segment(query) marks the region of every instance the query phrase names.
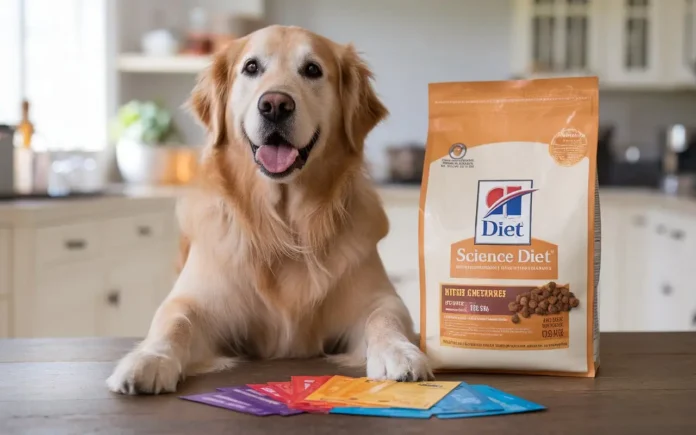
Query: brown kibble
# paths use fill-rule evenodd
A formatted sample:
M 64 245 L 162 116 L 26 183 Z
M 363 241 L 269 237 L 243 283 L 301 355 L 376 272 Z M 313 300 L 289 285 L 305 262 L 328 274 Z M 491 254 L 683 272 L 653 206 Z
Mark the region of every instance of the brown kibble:
M 534 309 L 538 306 L 538 302 L 537 301 L 533 299 L 528 302 L 528 305 L 530 309 Z
M 578 306 L 579 304 L 579 299 L 573 297 L 572 299 L 571 297 L 569 303 L 570 307 L 574 308 Z
M 523 307 L 519 314 L 523 317 L 526 318 L 528 318 L 531 314 L 528 308 L 527 307 Z
M 516 302 L 519 303 L 521 299 L 522 295 L 523 294 L 518 294 L 516 297 Z
M 552 296 L 548 298 L 548 301 L 551 306 L 552 305 L 556 304 L 557 300 L 557 298 L 556 296 Z
M 562 296 L 561 300 L 563 304 L 568 304 L 569 302 L 569 298 L 566 294 L 566 296 Z
M 547 300 L 542 300 L 542 301 L 538 303 L 538 307 L 539 307 L 545 310 L 548 308 L 549 304 Z
M 547 299 L 551 294 L 549 290 L 544 290 L 542 293 L 541 298 L 543 299 Z
M 530 298 L 531 294 L 530 292 L 526 292 L 522 294 L 522 297 L 526 297 L 528 299 Z
M 574 298 L 576 297 L 573 292 L 570 292 L 569 295 L 570 298 Z
M 561 294 L 565 296 L 569 295 L 570 292 L 568 288 L 564 287 L 562 288 L 561 289 Z
M 520 318 L 519 318 L 518 314 L 513 314 L 511 318 L 512 323 L 514 323 L 516 324 L 520 322 Z
M 557 286 L 555 282 L 552 281 L 547 284 L 547 285 L 550 290 L 555 290 Z
M 559 311 L 556 305 L 550 305 L 548 309 L 548 312 L 552 314 L 555 314 L 559 312 Z
M 520 299 L 520 303 L 523 307 L 528 305 L 529 299 L 528 301 L 528 297 L 524 296 Z
M 508 307 L 509 311 L 513 312 L 517 312 L 520 308 L 520 305 L 516 302 L 510 302 L 508 305 Z
M 567 312 L 571 311 L 570 310 L 570 308 L 569 304 L 566 303 L 562 305 L 562 311 Z
M 552 291 L 552 295 L 555 296 L 559 296 L 560 294 L 560 289 L 556 288 Z
M 538 306 L 535 310 L 535 314 L 540 315 L 542 315 L 546 313 L 547 312 L 543 309 L 539 307 Z

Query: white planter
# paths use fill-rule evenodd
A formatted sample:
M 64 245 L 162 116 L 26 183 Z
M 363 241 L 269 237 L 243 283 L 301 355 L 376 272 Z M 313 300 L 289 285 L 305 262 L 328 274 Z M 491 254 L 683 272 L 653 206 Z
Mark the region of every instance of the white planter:
M 126 182 L 134 184 L 184 184 L 190 181 L 196 170 L 199 151 L 197 147 L 167 145 L 163 146 L 153 146 L 122 138 L 116 146 L 116 155 L 117 165 L 122 176 Z

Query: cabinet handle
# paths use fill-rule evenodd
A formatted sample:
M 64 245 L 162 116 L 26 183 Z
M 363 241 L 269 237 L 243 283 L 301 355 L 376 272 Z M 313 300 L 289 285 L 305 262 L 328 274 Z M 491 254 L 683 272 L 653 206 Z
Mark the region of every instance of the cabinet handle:
M 72 239 L 70 240 L 66 240 L 64 244 L 64 245 L 66 249 L 75 251 L 78 250 L 82 250 L 86 248 L 87 244 L 85 240 L 76 239 Z
M 662 286 L 662 294 L 666 296 L 670 296 L 672 294 L 673 290 L 671 286 L 667 284 L 666 284 Z
M 681 240 L 685 238 L 685 232 L 682 230 L 675 230 L 671 232 L 671 237 L 675 240 Z
M 633 221 L 634 225 L 638 227 L 644 227 L 646 223 L 646 219 L 645 216 L 641 215 L 637 215 L 639 216 L 634 216 Z
M 143 225 L 144 226 L 138 226 L 137 231 L 139 236 L 143 237 L 147 237 L 151 235 L 152 232 L 151 227 Z
M 657 234 L 662 235 L 663 235 L 667 232 L 667 228 L 663 225 L 661 224 L 657 226 L 656 230 Z
M 107 301 L 110 305 L 114 306 L 118 306 L 120 303 L 120 291 L 118 290 L 112 290 L 107 296 Z

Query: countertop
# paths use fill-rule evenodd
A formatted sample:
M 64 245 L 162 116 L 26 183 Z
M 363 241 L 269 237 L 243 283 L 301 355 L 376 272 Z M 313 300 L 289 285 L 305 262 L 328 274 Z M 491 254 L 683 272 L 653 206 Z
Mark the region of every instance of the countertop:
M 537 413 L 454 420 L 413 420 L 330 415 L 302 415 L 290 417 L 255 417 L 179 400 L 177 394 L 192 394 L 210 391 L 217 387 L 288 379 L 292 375 L 342 374 L 359 377 L 359 372 L 340 369 L 321 360 L 261 362 L 246 363 L 231 371 L 187 379 L 176 395 L 125 397 L 108 392 L 104 383 L 116 360 L 134 345 L 133 339 L 44 339 L 0 341 L 0 431 L 3 435 L 36 433 L 56 435 L 61 434 L 121 433 L 202 434 L 328 434 L 335 435 L 360 433 L 402 435 L 423 433 L 442 434 L 544 434 L 549 433 L 578 434 L 679 434 L 696 433 L 696 333 L 611 333 L 601 335 L 601 366 L 596 379 L 501 375 L 442 375 L 440 379 L 461 380 L 474 384 L 487 384 L 547 406 L 548 410 Z
M 144 212 L 151 211 L 161 211 L 163 206 L 173 208 L 177 198 L 186 193 L 190 187 L 180 186 L 131 186 L 117 185 L 108 187 L 104 195 L 74 199 L 50 199 L 7 201 L 0 202 L 0 225 L 31 225 L 90 216 L 96 213 L 127 213 L 130 209 Z M 600 198 L 603 204 L 630 207 L 649 207 L 653 209 L 671 210 L 690 215 L 696 216 L 696 197 L 676 197 L 663 194 L 658 190 L 643 188 L 613 187 L 600 187 Z M 418 206 L 420 195 L 420 185 L 376 184 L 376 188 L 386 205 L 407 206 Z

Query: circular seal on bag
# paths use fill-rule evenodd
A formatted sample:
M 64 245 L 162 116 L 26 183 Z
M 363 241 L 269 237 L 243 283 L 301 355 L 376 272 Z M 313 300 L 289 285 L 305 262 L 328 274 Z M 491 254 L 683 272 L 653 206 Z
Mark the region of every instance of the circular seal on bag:
M 561 166 L 572 166 L 580 162 L 586 155 L 588 148 L 587 136 L 575 128 L 564 128 L 555 135 L 551 141 L 549 147 L 549 152 L 553 159 Z
M 461 143 L 456 143 L 451 146 L 449 150 L 449 154 L 450 158 L 455 159 L 460 159 L 464 158 L 467 152 L 467 149 L 465 145 Z

